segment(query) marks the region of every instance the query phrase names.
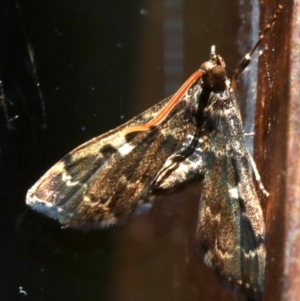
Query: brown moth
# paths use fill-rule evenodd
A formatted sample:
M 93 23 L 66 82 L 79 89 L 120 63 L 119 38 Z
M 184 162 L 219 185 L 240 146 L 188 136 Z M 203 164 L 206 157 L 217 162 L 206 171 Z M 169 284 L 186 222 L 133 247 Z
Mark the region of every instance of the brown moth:
M 173 193 L 191 184 L 200 182 L 202 186 L 196 234 L 197 242 L 206 263 L 214 269 L 220 277 L 234 287 L 240 288 L 253 297 L 260 297 L 264 287 L 265 255 L 265 225 L 259 199 L 249 170 L 251 166 L 262 191 L 267 194 L 263 188 L 253 160 L 245 146 L 243 126 L 235 95 L 236 78 L 250 64 L 251 56 L 263 39 L 277 18 L 282 8 L 280 5 L 277 11 L 256 44 L 236 68 L 232 82 L 226 77 L 224 60 L 212 50 L 210 59 L 201 66 L 187 81 L 174 96 L 166 99 L 119 127 L 89 141 L 73 150 L 52 167 L 28 192 L 26 202 L 31 208 L 59 221 L 63 225 L 76 228 L 89 229 L 101 228 L 120 223 L 139 212 L 140 207 L 151 204 L 155 197 L 167 193 Z M 198 84 L 190 88 L 197 79 L 200 79 Z

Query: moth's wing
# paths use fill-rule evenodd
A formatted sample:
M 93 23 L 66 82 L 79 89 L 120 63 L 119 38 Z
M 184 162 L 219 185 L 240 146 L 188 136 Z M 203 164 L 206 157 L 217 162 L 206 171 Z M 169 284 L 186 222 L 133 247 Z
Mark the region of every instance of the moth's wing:
M 220 277 L 231 286 L 245 291 L 255 297 L 260 296 L 263 290 L 265 263 L 265 229 L 262 209 L 249 170 L 250 163 L 243 136 L 243 131 L 239 113 L 234 105 L 224 114 L 225 118 L 218 118 L 218 131 L 210 137 L 210 144 L 211 150 L 203 154 L 203 161 L 212 163 L 207 165 L 200 204 L 197 231 L 197 239 L 203 253 L 205 262 L 216 270 Z
M 186 94 L 157 127 L 148 131 L 132 133 L 126 136 L 119 134 L 125 129 L 140 124 L 148 123 L 170 99 L 166 99 L 119 127 L 87 142 L 72 151 L 56 164 L 28 191 L 26 202 L 31 208 L 57 220 L 61 223 L 72 227 L 83 228 L 100 228 L 123 221 L 127 217 L 143 202 L 149 202 L 148 195 L 148 186 L 166 159 L 174 150 L 184 135 L 188 127 L 184 114 L 190 97 Z

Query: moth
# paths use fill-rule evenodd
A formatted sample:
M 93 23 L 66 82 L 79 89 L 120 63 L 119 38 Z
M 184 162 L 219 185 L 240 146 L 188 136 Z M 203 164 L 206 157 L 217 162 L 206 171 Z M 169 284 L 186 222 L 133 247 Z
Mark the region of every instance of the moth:
M 232 286 L 245 291 L 253 296 L 260 296 L 264 287 L 265 257 L 265 225 L 262 211 L 250 170 L 251 165 L 261 190 L 267 194 L 263 187 L 254 163 L 245 145 L 243 126 L 239 109 L 236 102 L 235 88 L 238 75 L 247 67 L 251 60 L 251 56 L 276 20 L 282 8 L 280 5 L 276 13 L 253 48 L 243 59 L 235 70 L 231 83 L 226 75 L 224 59 L 212 49 L 210 59 L 201 66 L 184 84 L 174 96 L 166 99 L 119 127 L 89 141 L 73 150 L 52 167 L 27 193 L 27 204 L 32 208 L 70 227 L 85 229 L 102 228 L 122 223 L 131 216 L 139 214 L 143 208 L 150 206 L 156 196 L 175 192 L 195 183 L 202 185 L 196 233 L 197 244 L 203 255 L 205 263 L 214 269 L 220 277 Z M 193 85 L 199 78 L 199 84 Z

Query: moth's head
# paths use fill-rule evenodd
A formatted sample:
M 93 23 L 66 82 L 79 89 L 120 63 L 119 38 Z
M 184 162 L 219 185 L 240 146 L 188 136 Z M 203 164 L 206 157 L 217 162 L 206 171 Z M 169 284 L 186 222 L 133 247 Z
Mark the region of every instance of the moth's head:
M 227 80 L 225 67 L 225 63 L 224 59 L 220 56 L 215 54 L 215 46 L 212 46 L 211 52 L 211 56 L 209 61 L 203 63 L 200 68 L 203 73 L 201 83 L 202 86 L 208 88 L 212 89 L 214 91 L 222 91 L 226 89 L 226 80 Z

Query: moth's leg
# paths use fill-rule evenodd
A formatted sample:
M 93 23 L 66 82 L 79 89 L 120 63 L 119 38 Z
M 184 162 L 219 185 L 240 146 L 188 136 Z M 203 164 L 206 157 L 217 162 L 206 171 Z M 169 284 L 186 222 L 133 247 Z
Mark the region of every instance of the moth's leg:
M 272 27 L 278 16 L 283 8 L 282 5 L 279 5 L 276 12 L 273 16 L 271 20 L 266 26 L 263 32 L 260 36 L 258 40 L 249 52 L 244 57 L 238 65 L 234 71 L 233 77 L 232 78 L 232 82 L 231 86 L 235 92 L 236 94 L 237 79 L 239 75 L 240 74 L 244 71 L 251 61 L 251 57 L 255 51 L 261 43 L 265 38 L 266 34 Z
M 257 169 L 256 164 L 250 153 L 248 149 L 247 148 L 247 153 L 253 170 L 255 178 L 258 184 L 260 189 L 265 196 L 268 197 L 269 195 L 269 194 L 264 187 L 263 183 L 262 183 L 260 175 Z
M 253 173 L 254 171 L 255 178 L 258 184 L 260 189 L 265 196 L 268 197 L 269 195 L 269 194 L 264 187 L 263 183 L 262 183 L 260 175 L 257 169 L 256 164 L 253 158 L 248 149 L 247 150 L 248 156 L 252 167 Z M 254 132 L 252 132 L 250 133 L 244 134 L 244 136 L 254 136 Z

